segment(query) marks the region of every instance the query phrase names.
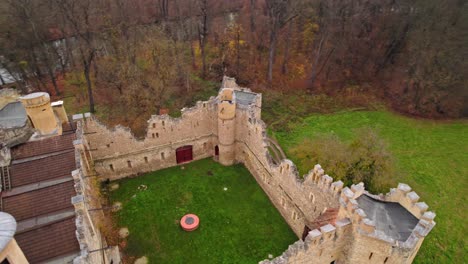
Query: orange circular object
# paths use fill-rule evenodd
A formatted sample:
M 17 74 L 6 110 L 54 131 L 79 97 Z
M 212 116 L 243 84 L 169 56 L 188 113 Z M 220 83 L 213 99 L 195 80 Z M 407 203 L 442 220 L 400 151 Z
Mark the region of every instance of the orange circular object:
M 183 216 L 181 220 L 180 221 L 181 227 L 186 231 L 193 231 L 197 229 L 199 225 L 199 217 L 193 214 L 188 214 L 184 216 Z

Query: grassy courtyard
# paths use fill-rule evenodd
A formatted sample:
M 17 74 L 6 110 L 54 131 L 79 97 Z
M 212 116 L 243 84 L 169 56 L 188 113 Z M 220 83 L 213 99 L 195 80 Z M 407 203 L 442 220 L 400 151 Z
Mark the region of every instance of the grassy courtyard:
M 348 112 L 326 115 L 313 115 L 307 118 L 288 132 L 272 132 L 286 152 L 289 157 L 294 161 L 295 157 L 290 154 L 289 150 L 301 143 L 305 138 L 313 138 L 320 134 L 334 134 L 346 141 L 352 140 L 355 135 L 355 128 L 370 127 L 376 130 L 380 137 L 388 142 L 390 150 L 395 158 L 398 173 L 394 177 L 393 182 L 404 182 L 409 184 L 429 206 L 437 215 L 435 220 L 437 224 L 425 241 L 415 260 L 416 263 L 467 263 L 468 260 L 466 256 L 467 248 L 466 231 L 468 227 L 466 217 L 467 201 L 466 196 L 468 181 L 468 123 L 463 121 L 445 122 L 412 119 L 383 111 L 365 111 L 361 112 Z M 310 163 L 310 168 L 300 168 L 301 171 L 306 171 L 314 166 Z
M 154 172 L 134 178 L 119 181 L 120 188 L 110 193 L 112 202 L 121 201 L 124 208 L 115 215 L 119 227 L 128 227 L 130 233 L 125 253 L 136 257 L 147 256 L 150 263 L 255 263 L 266 258 L 271 254 L 275 256 L 280 255 L 291 243 L 295 242 L 297 238 L 245 167 L 241 165 L 225 167 L 209 159 L 205 159 L 184 165 Z M 195 231 L 189 233 L 182 230 L 179 224 L 180 217 L 188 213 L 198 214 L 201 226 Z M 147 186 L 147 190 L 139 191 L 137 187 L 143 184 Z

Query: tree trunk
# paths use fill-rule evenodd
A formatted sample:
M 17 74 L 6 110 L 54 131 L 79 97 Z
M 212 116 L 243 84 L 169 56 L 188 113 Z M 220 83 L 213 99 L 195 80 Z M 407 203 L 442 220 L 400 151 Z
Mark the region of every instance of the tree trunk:
M 281 73 L 284 75 L 288 72 L 287 65 L 289 61 L 289 52 L 290 48 L 291 36 L 292 27 L 293 23 L 291 22 L 290 21 L 287 31 L 286 41 L 285 52 L 281 69 Z
M 159 4 L 160 14 L 163 20 L 166 21 L 168 18 L 169 11 L 168 8 L 168 0 L 159 0 Z
M 40 50 L 43 57 L 46 69 L 50 79 L 52 82 L 54 89 L 55 95 L 60 95 L 60 91 L 59 91 L 54 70 L 52 68 L 51 63 L 49 57 L 49 53 L 46 46 L 45 45 L 47 44 L 44 43 Z
M 205 45 L 205 38 L 204 34 L 200 32 L 200 28 L 199 31 L 199 42 L 202 59 L 202 75 L 204 79 L 206 76 L 206 62 Z
M 205 57 L 204 46 L 202 36 L 200 32 L 199 35 L 199 45 L 202 58 L 202 76 L 205 77 L 206 69 L 206 61 Z
M 72 68 L 76 66 L 72 50 L 73 49 L 71 41 L 71 39 L 67 37 L 65 37 L 65 46 L 66 52 L 65 63 L 70 65 Z
M 41 70 L 38 64 L 38 60 L 36 55 L 35 50 L 33 46 L 30 46 L 30 57 L 32 61 L 32 65 L 33 69 L 34 72 L 37 77 L 38 84 L 38 89 L 41 90 L 48 91 L 47 86 L 43 79 L 43 75 Z M 22 79 L 25 81 L 26 81 L 26 79 Z M 40 88 L 42 85 L 42 89 Z
M 62 55 L 63 54 L 60 54 L 58 46 L 57 49 L 52 42 L 47 44 L 50 49 L 52 49 L 52 50 L 54 54 L 57 58 L 59 60 L 61 71 L 63 76 L 65 76 L 66 72 L 66 62 Z M 65 42 L 64 40 L 59 40 L 60 44 L 58 45 L 62 46 Z
M 314 64 L 313 62 L 311 76 L 309 80 L 308 89 L 308 90 L 312 90 L 315 81 L 317 76 L 318 70 L 318 65 L 321 55 L 323 43 L 325 41 L 326 35 L 323 35 L 319 43 L 318 49 L 315 55 Z
M 55 94 L 56 96 L 60 95 L 60 90 L 59 92 L 58 86 L 57 84 L 55 75 L 53 71 L 49 65 L 47 65 L 47 70 L 52 82 L 54 88 Z
M 236 63 L 236 76 L 239 77 L 240 69 L 240 29 L 241 28 L 237 27 L 237 31 L 236 47 L 237 54 Z
M 195 53 L 194 49 L 193 40 L 193 27 L 192 20 L 193 19 L 189 18 L 188 33 L 188 40 L 190 47 L 191 58 L 193 70 L 197 68 L 196 61 Z
M 87 85 L 88 95 L 89 100 L 90 112 L 93 113 L 95 112 L 94 100 L 92 90 L 92 84 L 90 78 L 90 65 L 85 65 L 84 68 L 84 73 Z
M 208 20 L 208 16 L 207 11 L 208 13 L 208 7 L 207 0 L 203 0 L 200 7 L 201 11 L 202 20 L 201 25 L 201 30 L 199 25 L 198 27 L 199 39 L 200 49 L 202 57 L 202 75 L 204 79 L 206 76 L 206 52 L 205 48 L 207 40 L 208 30 L 207 26 Z
M 270 36 L 270 45 L 269 49 L 268 68 L 267 79 L 269 84 L 271 84 L 273 76 L 273 68 L 275 57 L 276 48 L 277 40 L 277 27 L 276 25 L 271 29 Z
M 255 16 L 255 4 L 256 0 L 250 0 L 250 29 L 251 33 L 254 33 L 256 31 Z
M 83 59 L 84 73 L 87 85 L 88 95 L 90 110 L 91 113 L 95 113 L 94 96 L 93 98 L 92 84 L 90 76 L 90 72 L 92 65 L 95 53 L 94 51 L 91 51 L 88 57 L 89 58 Z

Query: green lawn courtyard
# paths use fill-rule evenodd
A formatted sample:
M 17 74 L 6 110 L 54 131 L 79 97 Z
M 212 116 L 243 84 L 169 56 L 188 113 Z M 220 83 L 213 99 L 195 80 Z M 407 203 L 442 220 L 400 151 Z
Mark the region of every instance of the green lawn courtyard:
M 298 239 L 289 227 L 250 173 L 243 165 L 225 167 L 209 159 L 205 159 L 187 164 L 150 173 L 137 177 L 118 181 L 120 187 L 109 194 L 112 202 L 122 202 L 123 209 L 114 214 L 119 227 L 126 227 L 130 230 L 125 254 L 137 257 L 147 256 L 149 263 L 257 263 L 271 255 L 278 256 Z M 186 232 L 181 229 L 179 221 L 186 213 L 195 213 L 200 219 L 200 227 L 192 232 Z M 147 185 L 147 190 L 138 190 L 139 185 Z

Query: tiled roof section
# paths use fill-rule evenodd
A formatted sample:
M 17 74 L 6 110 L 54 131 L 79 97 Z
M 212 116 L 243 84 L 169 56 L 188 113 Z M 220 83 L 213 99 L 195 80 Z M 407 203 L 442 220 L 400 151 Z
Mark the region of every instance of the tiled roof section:
M 71 123 L 66 123 L 62 124 L 62 130 L 63 134 L 69 133 L 70 132 L 74 132 L 76 129 L 76 124 L 73 122 L 69 122 Z
M 4 211 L 14 216 L 17 221 L 20 221 L 29 218 L 48 213 L 74 207 L 71 203 L 71 197 L 76 195 L 73 180 L 63 183 L 29 192 L 27 192 L 17 195 L 3 198 L 3 207 Z
M 69 149 L 73 149 L 73 140 L 75 140 L 75 136 L 74 132 L 69 134 L 65 134 L 37 141 L 29 142 L 15 147 L 11 149 L 13 159 L 21 159 L 36 156 L 52 153 Z
M 74 253 L 75 252 L 79 252 L 79 245 L 75 233 L 76 228 L 75 223 L 75 218 L 71 217 L 55 223 L 16 235 L 15 238 L 30 263 L 39 263 L 57 256 L 61 256 Z
M 338 209 L 334 208 L 328 208 L 325 212 L 315 219 L 311 227 L 310 225 L 310 229 L 317 229 L 325 225 L 329 224 L 334 225 L 338 214 Z
M 75 161 L 75 154 L 73 150 L 61 154 L 21 163 L 15 164 L 10 167 L 10 171 L 12 186 L 16 187 L 62 177 L 69 176 L 76 166 Z

